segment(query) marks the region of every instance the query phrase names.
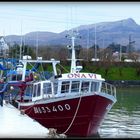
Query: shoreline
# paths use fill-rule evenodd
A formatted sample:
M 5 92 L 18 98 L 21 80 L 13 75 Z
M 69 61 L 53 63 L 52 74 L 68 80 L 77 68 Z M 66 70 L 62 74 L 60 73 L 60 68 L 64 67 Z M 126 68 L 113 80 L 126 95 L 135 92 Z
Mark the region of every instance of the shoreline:
M 117 87 L 138 87 L 139 86 L 140 88 L 140 80 L 107 80 L 104 82 L 108 82 L 108 83 L 112 84 Z

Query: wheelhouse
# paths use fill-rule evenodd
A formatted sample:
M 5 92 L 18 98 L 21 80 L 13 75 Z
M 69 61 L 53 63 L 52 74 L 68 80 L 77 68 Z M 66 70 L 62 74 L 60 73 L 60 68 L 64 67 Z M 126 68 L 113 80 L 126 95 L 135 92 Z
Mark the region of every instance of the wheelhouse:
M 69 79 L 65 80 L 57 80 L 54 82 L 52 82 L 48 80 L 34 83 L 32 86 L 32 99 L 33 101 L 38 100 L 45 98 L 59 97 L 66 96 L 74 95 L 79 94 L 91 93 L 96 92 L 100 92 L 100 90 L 101 82 L 97 81 L 89 80 L 80 80 L 82 79 L 76 80 L 72 80 Z

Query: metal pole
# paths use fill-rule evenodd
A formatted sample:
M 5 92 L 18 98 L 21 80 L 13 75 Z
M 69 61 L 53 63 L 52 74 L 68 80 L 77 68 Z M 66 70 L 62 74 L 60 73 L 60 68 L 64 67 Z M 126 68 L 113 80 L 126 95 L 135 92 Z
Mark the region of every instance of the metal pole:
M 36 59 L 38 56 L 38 33 L 37 31 L 36 38 L 37 36 L 36 45 Z
M 97 52 L 96 47 L 96 23 L 95 26 L 95 61 L 97 57 L 97 53 L 96 55 Z
M 121 62 L 122 52 L 122 46 L 120 44 L 120 60 Z
M 21 22 L 21 37 L 20 50 L 20 61 L 21 59 L 22 55 L 21 57 L 22 53 L 22 20 Z

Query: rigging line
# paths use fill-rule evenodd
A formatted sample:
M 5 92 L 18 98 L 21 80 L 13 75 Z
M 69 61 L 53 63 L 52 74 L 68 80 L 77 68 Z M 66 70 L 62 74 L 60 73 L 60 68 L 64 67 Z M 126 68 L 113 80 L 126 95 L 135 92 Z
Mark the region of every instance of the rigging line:
M 77 14 L 78 16 L 77 12 L 78 14 L 77 10 L 78 12 L 77 7 L 78 6 L 75 6 L 75 23 L 79 23 L 78 22 Z M 79 32 L 78 26 L 76 29 L 77 33 Z
M 63 68 L 66 72 L 69 72 L 65 67 L 60 64 L 58 64 L 59 66 Z
M 68 17 L 67 14 L 65 16 L 66 21 L 68 21 Z M 66 23 L 66 30 L 68 30 L 68 23 Z M 68 13 L 67 12 L 67 5 L 66 7 L 65 11 L 66 9 L 65 13 Z
M 44 71 L 43 64 L 41 62 L 41 66 L 43 73 L 42 71 L 43 75 L 42 75 L 44 79 L 45 81 L 46 79 Z
M 30 62 L 29 65 L 32 65 L 30 66 L 34 67 Z
M 22 57 L 22 19 L 21 21 L 21 38 L 20 42 L 21 40 L 20 45 L 20 58 L 19 58 L 21 61 Z
M 88 55 L 89 42 L 89 28 L 87 28 L 87 51 L 86 49 L 87 53 L 87 62 L 89 58 Z
M 72 31 L 73 33 L 73 28 L 72 27 L 73 23 L 72 14 L 72 6 L 71 9 L 71 25 Z
M 97 44 L 96 40 L 97 42 L 96 37 L 96 22 L 95 25 L 95 47 L 94 45 L 95 49 L 95 53 L 94 51 L 95 55 L 94 57 L 95 57 L 96 60 L 97 56 L 97 47 L 96 44 Z
M 36 59 L 38 56 L 38 32 L 36 32 Z

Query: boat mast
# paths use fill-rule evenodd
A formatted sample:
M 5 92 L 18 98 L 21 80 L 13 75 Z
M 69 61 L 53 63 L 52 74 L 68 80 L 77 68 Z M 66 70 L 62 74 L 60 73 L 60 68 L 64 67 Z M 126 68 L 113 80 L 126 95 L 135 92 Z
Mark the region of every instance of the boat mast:
M 20 54 L 19 58 L 21 61 L 22 57 L 22 20 L 21 22 L 21 36 L 20 49 Z
M 79 36 L 78 35 L 76 31 L 72 31 L 72 34 L 70 35 L 66 35 L 67 38 L 68 36 L 71 40 L 72 45 L 70 46 L 66 46 L 70 49 L 71 49 L 72 54 L 71 55 L 71 60 L 70 58 L 71 62 L 71 66 L 70 73 L 75 73 L 81 70 L 83 68 L 81 66 L 77 67 L 79 66 L 76 66 L 76 61 L 79 59 L 76 59 L 75 48 L 75 39 L 79 38 L 77 37 L 82 38 Z
M 36 60 L 38 57 L 38 30 L 36 33 Z
M 69 47 L 69 50 L 70 48 L 72 53 L 71 56 L 71 66 L 70 73 L 75 73 L 77 71 L 76 68 L 76 62 L 75 49 L 75 40 L 77 37 L 77 35 L 75 31 L 71 31 L 73 32 L 69 35 L 66 35 L 67 38 L 68 36 L 71 40 L 72 45 L 67 47 Z
M 72 36 L 71 38 L 72 44 L 71 48 L 72 46 L 72 53 L 71 64 L 71 68 L 70 73 L 75 73 L 76 71 L 76 62 L 75 49 L 75 36 Z
M 96 46 L 97 48 L 96 43 L 96 22 L 95 25 L 95 57 L 94 55 L 95 59 L 96 61 L 97 59 L 97 50 Z

